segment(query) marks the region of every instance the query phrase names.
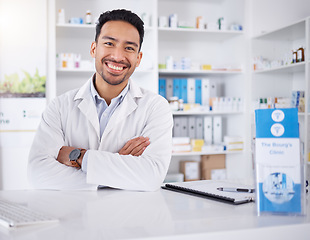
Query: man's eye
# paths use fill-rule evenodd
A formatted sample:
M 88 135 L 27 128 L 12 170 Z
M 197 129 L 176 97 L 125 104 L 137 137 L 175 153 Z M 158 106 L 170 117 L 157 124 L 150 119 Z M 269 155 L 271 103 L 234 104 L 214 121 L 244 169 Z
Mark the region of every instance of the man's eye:
M 114 45 L 110 42 L 105 42 L 104 45 L 110 46 Z
M 126 47 L 126 50 L 133 51 L 134 51 L 136 50 L 132 47 Z

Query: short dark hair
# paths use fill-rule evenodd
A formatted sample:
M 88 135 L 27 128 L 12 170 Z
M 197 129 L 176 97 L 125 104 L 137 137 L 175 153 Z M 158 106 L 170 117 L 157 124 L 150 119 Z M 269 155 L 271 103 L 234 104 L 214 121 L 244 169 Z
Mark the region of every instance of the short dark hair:
M 135 27 L 138 30 L 140 38 L 140 44 L 139 51 L 140 51 L 142 44 L 144 36 L 144 24 L 140 17 L 134 13 L 128 10 L 122 9 L 116 9 L 118 10 L 107 11 L 101 14 L 98 19 L 98 23 L 96 25 L 96 30 L 95 41 L 97 42 L 99 36 L 101 31 L 102 26 L 107 22 L 110 21 L 124 21 L 129 23 Z

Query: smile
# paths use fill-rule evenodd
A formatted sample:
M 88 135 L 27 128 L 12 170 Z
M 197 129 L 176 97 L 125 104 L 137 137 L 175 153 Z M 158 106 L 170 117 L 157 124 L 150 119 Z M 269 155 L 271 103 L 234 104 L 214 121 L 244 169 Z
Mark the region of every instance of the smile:
M 112 69 L 117 71 L 121 71 L 125 68 L 124 67 L 120 66 L 117 66 L 111 63 L 107 63 L 107 66 Z

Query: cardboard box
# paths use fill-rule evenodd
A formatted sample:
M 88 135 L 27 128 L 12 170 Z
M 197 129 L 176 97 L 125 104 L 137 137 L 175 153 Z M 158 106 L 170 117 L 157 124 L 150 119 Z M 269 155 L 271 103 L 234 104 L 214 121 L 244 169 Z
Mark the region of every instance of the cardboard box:
M 180 172 L 184 174 L 184 181 L 191 181 L 200 180 L 200 162 L 198 161 L 180 161 Z
M 201 158 L 201 179 L 204 180 L 210 180 L 211 178 L 211 176 L 212 170 L 217 169 L 225 169 L 226 164 L 225 163 L 225 154 L 220 154 L 216 155 L 202 155 Z

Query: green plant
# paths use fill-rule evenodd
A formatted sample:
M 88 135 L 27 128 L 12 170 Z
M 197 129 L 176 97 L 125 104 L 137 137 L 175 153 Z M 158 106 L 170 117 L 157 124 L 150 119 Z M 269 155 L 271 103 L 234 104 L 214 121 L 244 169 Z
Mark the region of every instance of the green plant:
M 41 76 L 40 77 L 39 72 L 37 68 L 36 71 L 34 75 L 32 77 L 28 72 L 24 71 L 23 70 L 24 76 L 21 82 L 18 73 L 14 73 L 10 75 L 5 75 L 4 80 L 5 81 L 0 82 L 0 93 L 45 93 L 46 76 Z

